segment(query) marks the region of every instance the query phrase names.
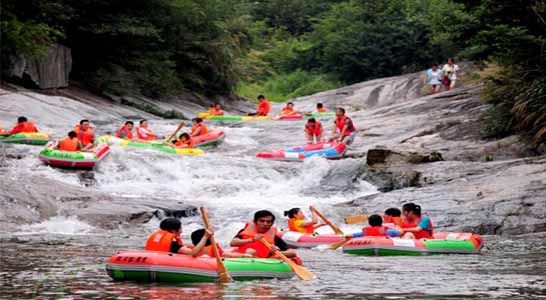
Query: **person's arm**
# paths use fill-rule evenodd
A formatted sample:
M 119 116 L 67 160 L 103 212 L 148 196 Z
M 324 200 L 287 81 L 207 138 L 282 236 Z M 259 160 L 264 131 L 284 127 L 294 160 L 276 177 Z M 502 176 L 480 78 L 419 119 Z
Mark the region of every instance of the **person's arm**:
M 243 230 L 240 230 L 236 236 L 234 237 L 230 243 L 230 246 L 235 247 L 237 247 L 245 245 L 256 241 L 257 240 L 261 239 L 263 236 L 262 234 L 257 234 L 254 238 L 242 239 L 240 235 Z
M 196 130 L 192 133 L 191 134 L 192 138 L 194 136 L 197 136 L 201 134 L 201 126 L 197 126 Z
M 82 143 L 78 140 L 77 142 L 77 146 L 78 150 L 80 150 L 84 149 L 84 147 Z
M 355 238 L 362 237 L 364 236 L 364 232 L 363 231 L 359 231 L 361 232 L 358 232 L 350 234 L 345 235 L 346 238 Z
M 311 220 L 307 220 L 302 223 L 303 227 L 304 226 L 314 225 L 318 223 L 318 217 L 313 209 L 311 209 L 311 216 L 312 216 Z
M 427 215 L 424 217 L 423 217 L 417 226 L 412 228 L 404 228 L 403 231 L 406 232 L 413 232 L 411 233 L 419 232 L 423 230 L 429 230 L 430 226 L 429 227 L 430 221 Z
M 250 254 L 245 253 L 229 252 L 224 252 L 222 256 L 222 257 L 227 258 L 251 258 L 254 257 Z
M 207 241 L 214 233 L 210 230 L 206 229 L 203 237 L 197 245 L 192 249 L 185 247 L 180 248 L 177 253 L 189 255 L 196 257 L 202 250 L 205 246 Z
M 15 125 L 9 132 L 8 131 L 9 135 L 20 133 L 22 130 L 22 126 L 19 124 Z
M 276 236 L 275 235 L 274 243 L 277 248 L 281 251 L 285 251 L 289 249 L 289 247 L 286 243 L 285 241 L 280 238 Z

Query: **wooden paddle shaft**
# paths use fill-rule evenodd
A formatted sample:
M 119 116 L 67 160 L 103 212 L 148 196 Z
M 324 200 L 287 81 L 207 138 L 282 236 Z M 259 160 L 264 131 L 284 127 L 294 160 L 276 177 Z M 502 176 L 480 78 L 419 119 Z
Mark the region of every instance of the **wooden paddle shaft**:
M 223 282 L 228 282 L 232 280 L 232 279 L 227 270 L 220 255 L 215 239 L 214 235 L 210 236 L 210 240 L 213 252 L 216 259 L 219 277 L 220 281 Z M 200 211 L 203 219 L 203 221 L 207 230 L 211 230 L 211 229 L 206 210 L 204 207 L 200 207 Z
M 329 225 L 336 234 L 343 234 L 343 230 L 342 232 L 338 227 L 334 225 L 325 217 L 315 208 L 313 207 L 309 208 L 318 215 L 325 223 Z

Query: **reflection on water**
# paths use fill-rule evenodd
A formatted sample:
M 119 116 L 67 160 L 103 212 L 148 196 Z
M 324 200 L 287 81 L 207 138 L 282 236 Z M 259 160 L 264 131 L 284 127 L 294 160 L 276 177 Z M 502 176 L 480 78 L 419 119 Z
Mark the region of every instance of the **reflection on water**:
M 487 299 L 491 298 L 512 299 L 535 299 L 546 296 L 546 250 L 543 234 L 507 239 L 503 237 L 490 237 L 485 240 L 488 247 L 482 255 L 466 256 L 462 255 L 409 257 L 362 257 L 345 255 L 338 251 L 302 250 L 301 254 L 307 267 L 317 274 L 319 279 L 305 283 L 295 278 L 288 280 L 268 280 L 249 282 L 237 282 L 221 285 L 208 283 L 175 285 L 115 282 L 110 279 L 104 270 L 105 261 L 114 251 L 138 247 L 139 239 L 129 239 L 114 249 L 103 246 L 113 244 L 114 238 L 99 236 L 74 236 L 67 238 L 40 236 L 6 240 L 2 242 L 2 268 L 0 272 L 1 299 L 188 299 L 197 300 L 220 299 L 465 299 Z

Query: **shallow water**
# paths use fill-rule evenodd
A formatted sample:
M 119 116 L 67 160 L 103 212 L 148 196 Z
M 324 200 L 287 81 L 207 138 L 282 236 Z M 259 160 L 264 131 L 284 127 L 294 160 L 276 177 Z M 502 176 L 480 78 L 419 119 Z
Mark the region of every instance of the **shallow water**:
M 318 280 L 303 282 L 298 280 L 276 281 L 236 282 L 225 285 L 207 284 L 177 285 L 143 284 L 113 282 L 104 271 L 105 261 L 118 250 L 142 248 L 148 234 L 157 228 L 159 220 L 155 219 L 145 224 L 120 227 L 109 231 L 87 224 L 68 211 L 60 211 L 58 216 L 40 223 L 21 226 L 18 232 L 3 233 L 1 237 L 0 299 L 283 299 L 488 299 L 492 298 L 519 299 L 546 298 L 546 246 L 543 234 L 514 237 L 486 237 L 483 255 L 468 255 L 406 257 L 357 257 L 335 251 L 299 250 L 306 266 L 318 276 Z M 128 197 L 135 195 L 163 197 L 167 207 L 179 202 L 208 207 L 218 238 L 224 246 L 256 209 L 272 209 L 279 217 L 278 226 L 286 222 L 280 218 L 282 211 L 294 207 L 306 207 L 313 203 L 335 222 L 340 223 L 341 217 L 355 211 L 333 207 L 338 203 L 375 192 L 374 186 L 355 179 L 360 161 L 352 159 L 329 161 L 319 158 L 300 163 L 272 162 L 253 158 L 256 152 L 301 144 L 303 139 L 303 121 L 290 122 L 220 123 L 209 126 L 224 129 L 227 137 L 221 146 L 202 157 L 178 157 L 152 151 L 113 147 L 112 152 L 95 171 L 86 173 L 52 169 L 41 165 L 33 155 L 10 164 L 8 176 L 47 176 L 61 182 Z M 182 218 L 185 240 L 190 232 L 202 226 L 199 217 Z M 154 121 L 153 125 L 157 132 L 166 132 L 176 126 L 176 122 Z M 345 226 L 345 232 L 359 229 Z M 114 209 L 105 205 L 104 210 Z

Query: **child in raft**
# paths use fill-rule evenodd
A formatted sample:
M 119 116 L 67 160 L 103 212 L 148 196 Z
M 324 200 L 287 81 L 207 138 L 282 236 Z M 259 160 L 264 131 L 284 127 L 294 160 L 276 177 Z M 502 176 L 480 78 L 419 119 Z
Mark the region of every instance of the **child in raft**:
M 181 238 L 182 228 L 180 220 L 173 218 L 167 218 L 161 221 L 159 230 L 150 235 L 146 243 L 145 250 L 150 251 L 168 252 L 173 253 L 189 255 L 196 257 L 198 256 L 205 246 L 208 239 L 213 233 L 212 231 L 206 230 L 202 238 L 193 249 L 184 245 Z
M 401 211 L 397 208 L 388 208 L 385 212 L 384 211 L 383 220 L 386 226 L 390 226 L 386 224 L 391 224 L 396 228 L 402 228 L 403 226 L 403 221 L 401 217 Z
M 217 248 L 220 256 L 226 258 L 251 258 L 254 257 L 250 254 L 244 253 L 228 252 L 224 251 L 217 242 Z M 192 242 L 195 248 L 198 245 L 205 235 L 206 231 L 205 229 L 199 229 L 192 232 L 191 237 Z M 209 237 L 206 241 L 204 248 L 196 255 L 199 256 L 207 255 L 214 258 L 214 254 L 211 242 Z
M 300 208 L 293 208 L 289 210 L 284 212 L 284 216 L 289 217 L 288 224 L 289 231 L 304 233 L 314 233 L 315 229 L 323 226 L 326 224 L 318 224 L 317 226 L 318 221 L 318 217 L 311 205 L 310 209 L 311 213 L 311 220 L 305 220 L 305 216 Z
M 383 226 L 383 221 L 380 215 L 376 214 L 372 214 L 368 219 L 369 226 L 362 228 L 362 231 L 360 232 L 346 235 L 346 238 L 353 238 L 365 236 L 390 237 L 395 237 L 400 236 L 400 231 L 396 229 L 388 228 L 390 227 Z
M 182 133 L 179 138 L 179 139 L 172 142 L 173 143 L 175 148 L 186 148 L 190 149 L 194 148 L 194 142 L 191 136 L 187 133 Z
M 413 203 L 405 203 L 402 208 L 402 212 L 404 216 L 404 223 L 402 229 L 403 232 L 402 237 L 408 239 L 432 239 L 434 234 L 433 225 L 429 216 L 427 215 L 422 216 L 421 207 Z

